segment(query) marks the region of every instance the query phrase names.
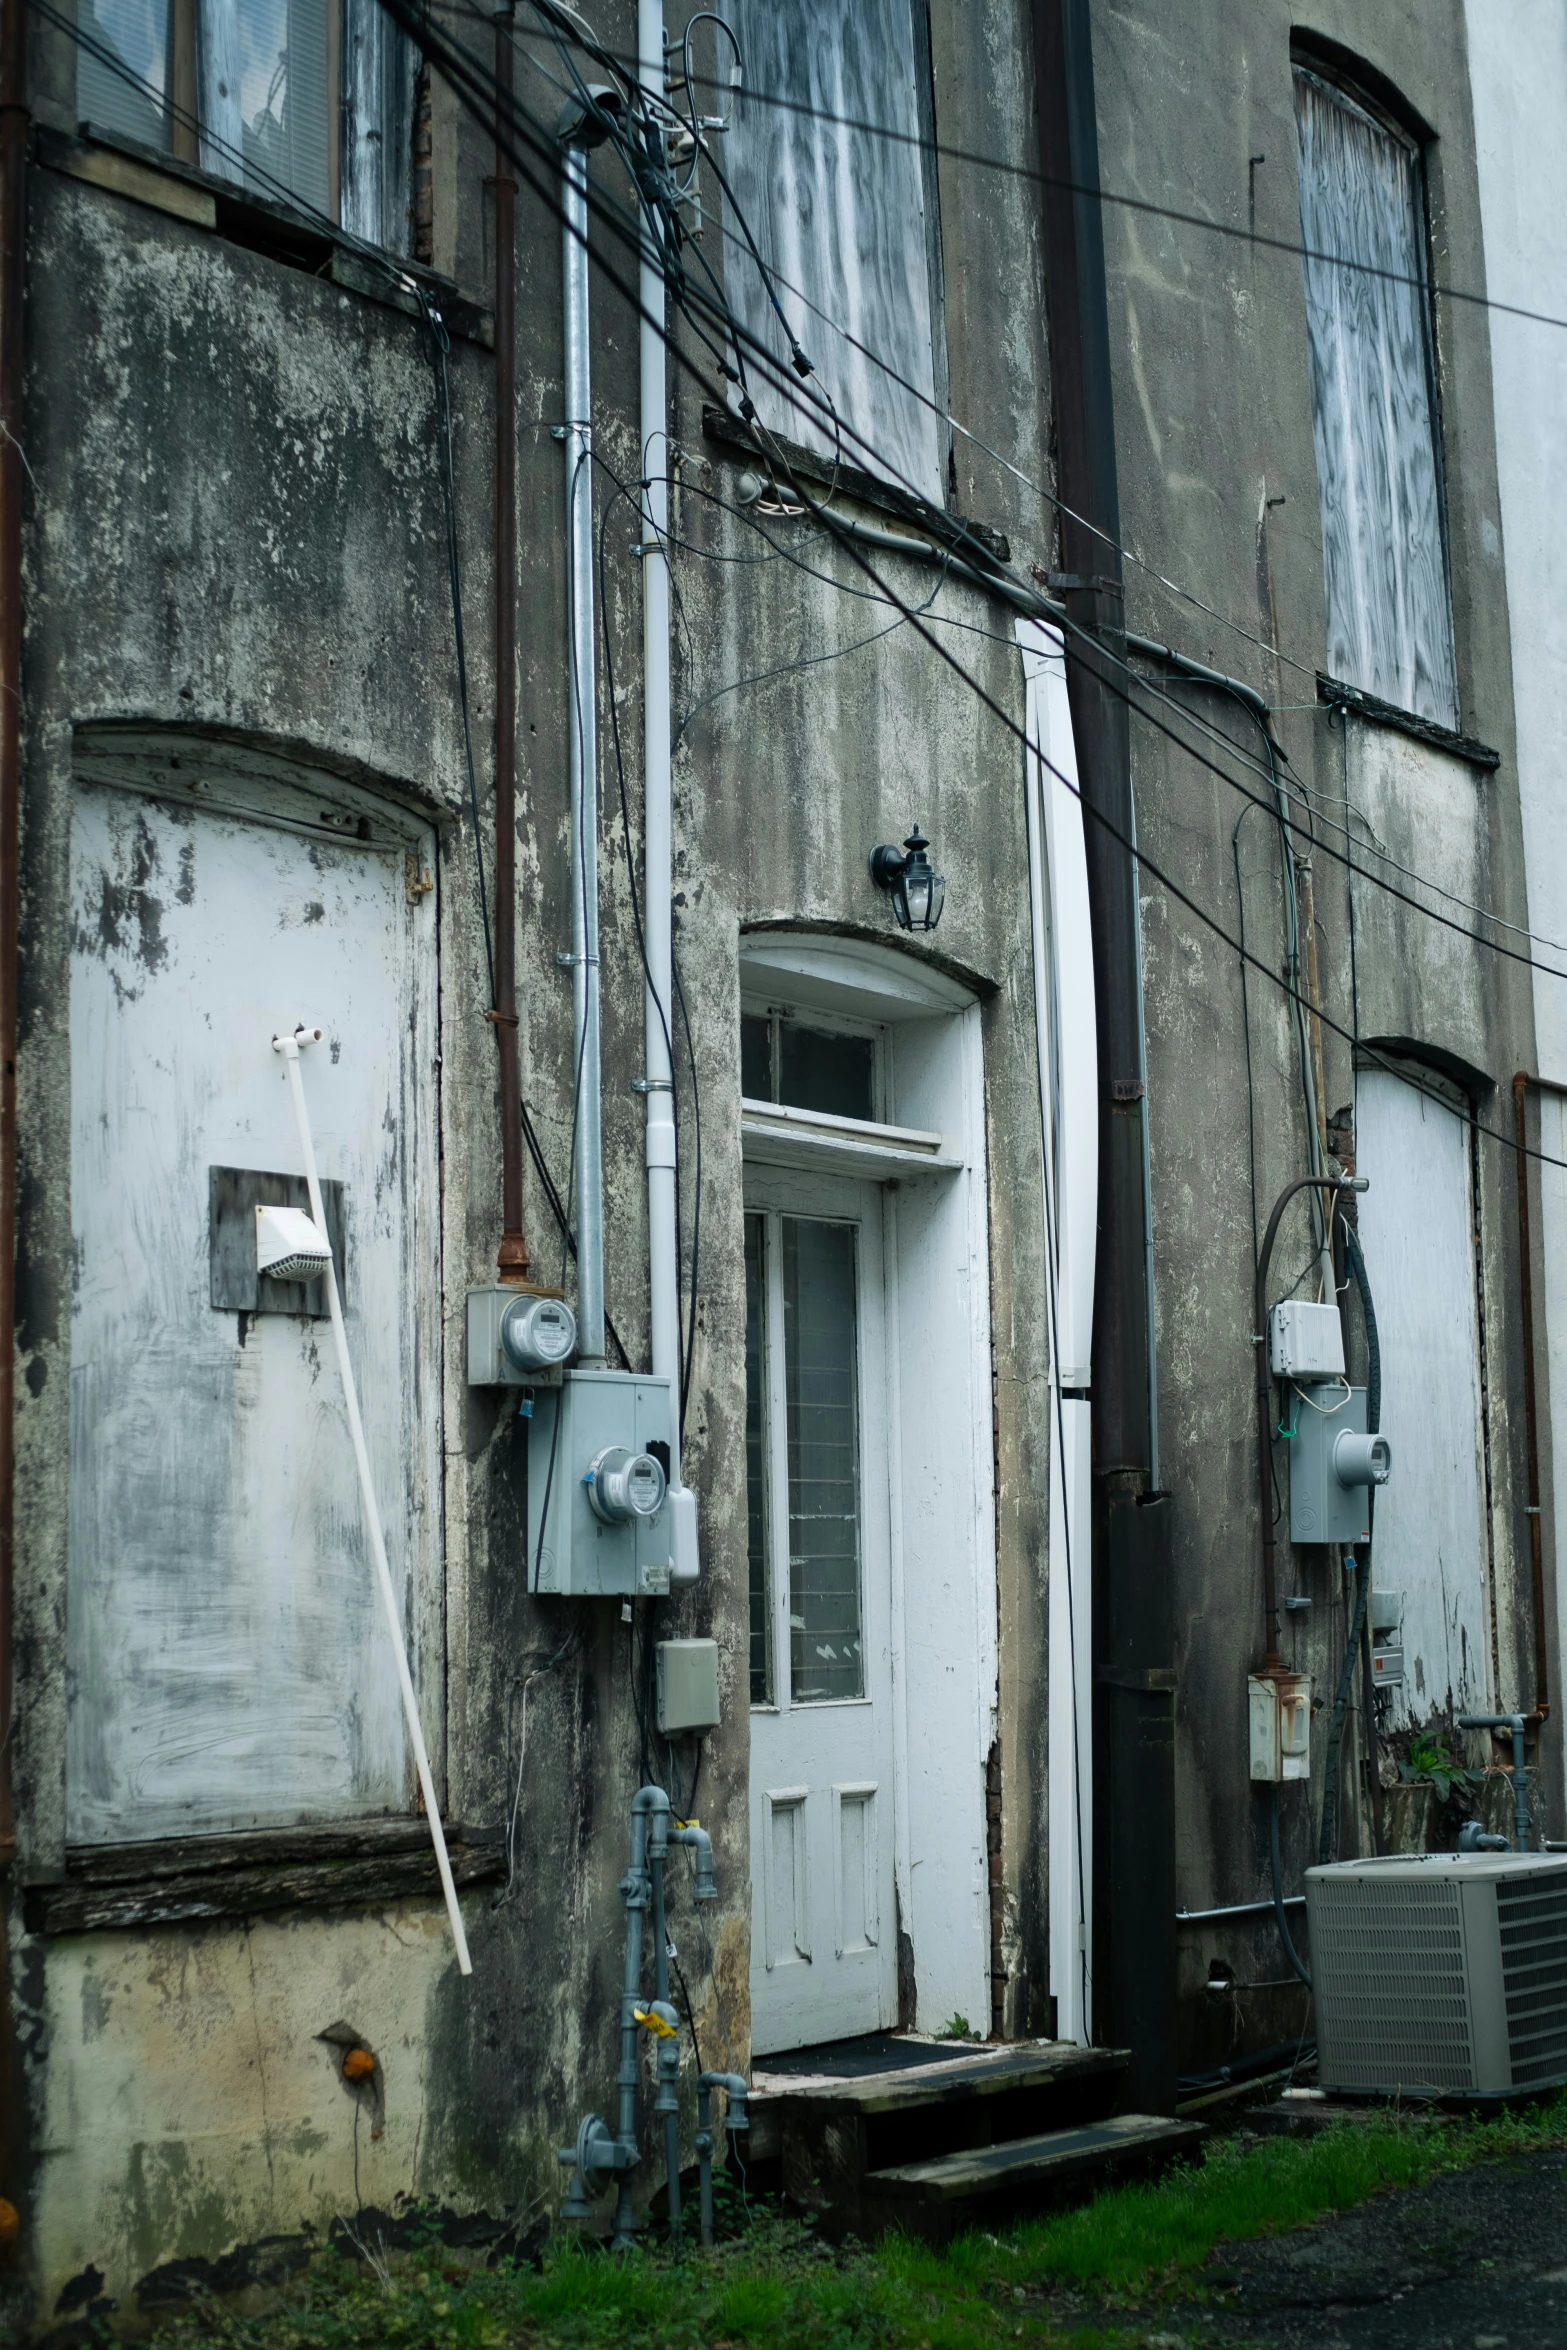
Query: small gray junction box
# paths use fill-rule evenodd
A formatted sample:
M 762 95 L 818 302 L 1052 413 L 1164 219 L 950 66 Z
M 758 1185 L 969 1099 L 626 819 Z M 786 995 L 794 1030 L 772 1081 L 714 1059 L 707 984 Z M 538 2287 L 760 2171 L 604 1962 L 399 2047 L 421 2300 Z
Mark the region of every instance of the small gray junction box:
M 624 1597 L 668 1594 L 673 1548 L 672 1512 L 664 1495 L 671 1434 L 670 1380 L 623 1372 L 568 1370 L 558 1388 L 537 1388 L 528 1441 L 528 1583 L 541 1594 Z
M 675 1639 L 656 1644 L 656 1697 L 657 1725 L 662 1734 L 712 1729 L 720 1723 L 717 1643 L 712 1639 Z

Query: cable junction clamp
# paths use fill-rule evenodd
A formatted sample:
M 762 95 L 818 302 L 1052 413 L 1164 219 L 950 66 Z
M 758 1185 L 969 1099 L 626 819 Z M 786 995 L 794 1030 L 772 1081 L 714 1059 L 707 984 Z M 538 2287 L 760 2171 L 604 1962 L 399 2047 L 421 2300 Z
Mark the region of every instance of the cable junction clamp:
M 673 1094 L 674 1088 L 672 1079 L 664 1077 L 648 1077 L 644 1076 L 631 1079 L 630 1090 L 634 1093 L 645 1095 L 657 1092 Z

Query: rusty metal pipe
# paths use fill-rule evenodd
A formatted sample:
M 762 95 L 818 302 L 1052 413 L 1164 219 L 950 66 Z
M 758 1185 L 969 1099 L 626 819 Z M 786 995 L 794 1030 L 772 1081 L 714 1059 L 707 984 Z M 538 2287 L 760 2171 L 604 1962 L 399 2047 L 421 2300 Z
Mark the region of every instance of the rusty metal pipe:
M 1521 1070 L 1513 1078 L 1520 1254 L 1520 1278 L 1524 1366 L 1528 1501 L 1536 1673 L 1535 1712 L 1541 1723 L 1549 1717 L 1546 1613 L 1542 1545 L 1538 1419 L 1533 1304 L 1533 1269 L 1526 1126 L 1526 1098 L 1529 1087 L 1567 1099 L 1567 1086 Z
M 497 1267 L 502 1281 L 526 1282 L 531 1262 L 522 1219 L 522 1136 L 516 990 L 516 853 L 515 790 L 516 662 L 515 182 L 506 149 L 510 141 L 514 61 L 512 8 L 504 5 L 495 16 L 495 70 L 498 131 L 495 162 L 495 592 L 495 931 L 493 1020 L 499 1057 L 503 1229 Z
M 15 1843 L 12 1779 L 14 1554 L 14 1385 L 17 1149 L 16 1086 L 19 967 L 19 815 L 21 786 L 23 409 L 24 401 L 24 295 L 28 119 L 25 0 L 4 0 L 0 10 L 0 2193 L 13 2196 L 19 2155 L 20 2101 L 11 2007 L 6 1915 Z

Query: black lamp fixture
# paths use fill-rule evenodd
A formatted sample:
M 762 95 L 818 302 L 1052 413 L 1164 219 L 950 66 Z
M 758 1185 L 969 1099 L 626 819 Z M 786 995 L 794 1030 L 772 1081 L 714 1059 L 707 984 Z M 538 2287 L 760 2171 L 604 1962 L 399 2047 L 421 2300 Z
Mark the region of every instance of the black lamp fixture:
M 937 928 L 943 908 L 946 878 L 934 870 L 927 854 L 929 843 L 916 824 L 900 850 L 886 843 L 873 848 L 868 865 L 874 883 L 890 895 L 895 918 L 902 929 L 930 932 Z

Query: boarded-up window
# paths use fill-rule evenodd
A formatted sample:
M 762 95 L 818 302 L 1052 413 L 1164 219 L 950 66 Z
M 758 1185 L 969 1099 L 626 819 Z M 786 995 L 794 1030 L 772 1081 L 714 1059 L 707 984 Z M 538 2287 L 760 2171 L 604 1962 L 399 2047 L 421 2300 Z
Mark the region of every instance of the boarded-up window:
M 1392 1446 L 1393 1476 L 1375 1498 L 1375 1585 L 1401 1595 L 1406 1682 L 1392 1700 L 1392 1719 L 1399 1723 L 1488 1708 L 1490 1636 L 1483 1492 L 1478 1310 L 1468 1116 L 1438 1097 L 1439 1081 L 1422 1072 L 1419 1087 L 1382 1070 L 1366 1070 L 1357 1087 L 1357 1164 L 1371 1184 L 1359 1207 L 1360 1228 L 1378 1324 L 1382 1373 L 1381 1426 Z
M 1414 146 L 1315 74 L 1295 69 L 1301 215 L 1314 429 L 1323 535 L 1329 668 L 1335 675 L 1409 711 L 1451 727 L 1457 711 L 1435 407 L 1420 160 Z
M 726 13 L 744 52 L 744 84 L 720 158 L 761 254 L 774 274 L 782 309 L 841 418 L 881 454 L 879 464 L 857 440 L 844 439 L 843 461 L 886 474 L 941 502 L 946 429 L 937 414 L 935 188 L 921 146 L 930 83 L 922 0 L 794 0 L 784 8 L 762 0 L 730 0 Z M 773 353 L 787 390 L 753 365 L 750 391 L 768 428 L 830 456 L 835 432 L 790 370 L 788 346 L 737 222 L 725 207 L 725 289 L 744 327 Z
M 328 1324 L 288 1312 L 240 1313 L 212 1305 L 211 1169 L 302 1171 L 288 1085 L 270 1036 L 304 1018 L 327 1032 L 304 1063 L 322 1177 L 342 1184 L 349 1332 L 372 1467 L 417 1680 L 439 1628 L 441 1552 L 433 899 L 410 900 L 406 839 L 332 837 L 319 789 L 298 829 L 82 782 L 73 817 L 71 1006 L 73 1301 L 68 1637 L 68 1824 L 73 1842 L 99 1843 L 402 1811 L 413 1799 L 394 1659 L 378 1601 Z M 200 775 L 200 754 L 182 745 L 180 773 Z

